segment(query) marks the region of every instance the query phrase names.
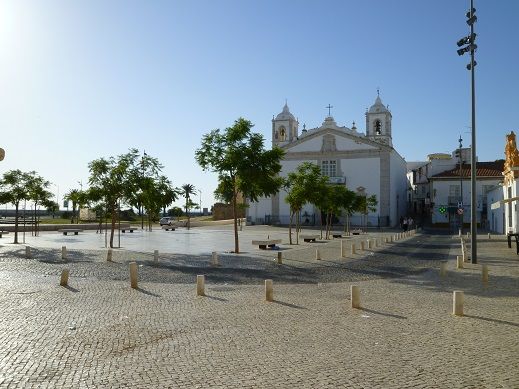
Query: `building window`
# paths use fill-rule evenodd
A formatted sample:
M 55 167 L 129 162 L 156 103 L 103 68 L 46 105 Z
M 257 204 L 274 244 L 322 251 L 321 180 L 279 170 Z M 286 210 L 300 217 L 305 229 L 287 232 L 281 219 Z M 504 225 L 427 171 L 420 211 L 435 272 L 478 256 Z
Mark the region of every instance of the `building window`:
M 333 177 L 337 176 L 336 161 L 322 161 L 321 164 L 321 174 L 325 176 L 332 177 Z

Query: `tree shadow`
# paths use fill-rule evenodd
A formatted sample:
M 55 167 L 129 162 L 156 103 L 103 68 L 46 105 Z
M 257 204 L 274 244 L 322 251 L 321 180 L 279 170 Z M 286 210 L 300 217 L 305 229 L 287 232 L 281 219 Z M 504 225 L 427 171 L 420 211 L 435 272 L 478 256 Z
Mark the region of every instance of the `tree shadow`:
M 79 290 L 68 285 L 63 287 L 65 288 L 72 292 L 77 293 L 79 292 Z
M 223 302 L 228 302 L 228 300 L 223 298 L 210 295 L 205 294 L 204 298 L 205 297 L 209 299 L 218 301 Z
M 146 295 L 149 295 L 155 297 L 161 297 L 161 296 L 155 293 L 151 292 L 139 287 L 138 287 L 134 289 Z

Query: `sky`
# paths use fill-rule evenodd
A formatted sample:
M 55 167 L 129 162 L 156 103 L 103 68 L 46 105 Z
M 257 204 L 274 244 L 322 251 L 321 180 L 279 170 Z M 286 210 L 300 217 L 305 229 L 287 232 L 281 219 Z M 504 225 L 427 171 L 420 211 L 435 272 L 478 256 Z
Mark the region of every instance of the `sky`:
M 11 169 L 34 170 L 52 183 L 50 189 L 62 203 L 62 196 L 70 190 L 88 187 L 88 162 L 100 158 L 121 155 L 133 147 L 158 159 L 164 166 L 163 173 L 177 186 L 193 184 L 203 208 L 214 204 L 213 192 L 218 182 L 214 173 L 202 171 L 193 157 L 205 134 L 216 128 L 225 129 L 241 116 L 255 123 L 254 131 L 265 135 L 265 147 L 271 147 L 271 121 L 287 101 L 291 111 L 308 129 L 320 126 L 332 105 L 331 113 L 338 125 L 350 127 L 355 120 L 359 132 L 365 132 L 365 110 L 374 103 L 378 92 L 393 114 L 392 131 L 394 148 L 408 161 L 426 160 L 428 154 L 454 151 L 461 134 L 464 146 L 470 146 L 471 116 L 470 72 L 465 68 L 470 56 L 458 56 L 456 42 L 470 32 L 465 17 L 470 0 L 371 0 L 183 0 L 0 0 L 0 145 L 7 153 L 0 165 L 0 175 Z M 519 35 L 515 27 L 519 9 L 519 0 L 475 0 L 477 41 L 476 94 L 476 151 L 480 162 L 504 158 L 505 135 L 512 130 L 519 131 L 518 91 Z

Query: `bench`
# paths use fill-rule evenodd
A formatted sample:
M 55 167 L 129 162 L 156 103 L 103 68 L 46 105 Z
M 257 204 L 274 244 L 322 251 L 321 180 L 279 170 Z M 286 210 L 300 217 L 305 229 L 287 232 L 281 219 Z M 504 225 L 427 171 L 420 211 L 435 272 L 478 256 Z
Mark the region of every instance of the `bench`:
M 0 231 L 0 238 L 2 238 L 2 235 L 5 234 L 9 234 L 9 231 Z
M 171 231 L 175 231 L 176 226 L 175 228 L 175 226 L 163 225 L 161 228 L 166 231 L 173 230 Z
M 131 227 L 127 228 L 121 228 L 121 232 L 124 233 L 128 230 L 131 233 L 133 233 L 133 231 L 139 229 L 136 227 Z
M 361 229 L 355 229 L 357 230 L 353 230 L 351 231 L 352 235 L 359 235 L 363 232 L 362 231 Z
M 299 237 L 305 241 L 303 242 L 315 242 L 319 237 L 319 235 L 300 235 Z
M 61 229 L 57 231 L 64 233 L 63 234 L 63 235 L 67 235 L 69 233 L 74 233 L 74 235 L 78 235 L 78 233 L 84 231 L 81 229 Z
M 519 233 L 507 233 L 508 248 L 511 248 L 511 241 L 512 235 L 515 239 L 516 245 L 516 254 L 518 254 L 519 256 Z
M 338 232 L 336 233 L 332 233 L 332 237 L 335 238 L 342 238 L 342 233 L 338 233 Z
M 282 240 L 280 239 L 269 239 L 267 240 L 254 240 L 252 241 L 252 245 L 258 245 L 260 249 L 264 249 L 263 250 L 267 249 L 267 245 L 270 249 L 271 248 L 275 247 L 275 245 L 282 242 Z

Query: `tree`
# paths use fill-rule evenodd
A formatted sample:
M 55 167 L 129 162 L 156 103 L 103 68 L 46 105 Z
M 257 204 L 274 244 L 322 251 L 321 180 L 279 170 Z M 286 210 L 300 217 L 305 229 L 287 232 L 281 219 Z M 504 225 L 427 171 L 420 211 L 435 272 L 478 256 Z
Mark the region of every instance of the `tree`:
M 50 182 L 44 179 L 40 176 L 36 174 L 33 174 L 27 184 L 28 194 L 29 199 L 33 201 L 34 209 L 34 235 L 37 236 L 38 234 L 37 209 L 38 205 L 40 204 L 45 206 L 47 204 L 52 203 L 53 194 L 46 189 L 50 186 Z
M 229 198 L 233 208 L 235 253 L 239 253 L 239 246 L 237 216 L 237 200 L 239 192 L 250 201 L 257 201 L 259 197 L 272 195 L 278 192 L 283 182 L 282 178 L 278 176 L 281 169 L 280 161 L 285 153 L 278 146 L 266 151 L 264 147 L 264 139 L 262 135 L 251 131 L 253 124 L 246 119 L 240 118 L 235 121 L 233 126 L 226 128 L 223 132 L 217 129 L 203 136 L 201 148 L 196 150 L 195 155 L 196 160 L 204 170 L 210 170 L 218 174 L 219 180 L 219 190 Z
M 289 243 L 292 244 L 292 225 L 295 216 L 296 226 L 296 244 L 299 244 L 300 220 L 300 213 L 304 205 L 308 203 L 318 204 L 319 200 L 317 194 L 323 192 L 327 179 L 322 177 L 320 168 L 315 164 L 308 162 L 304 162 L 298 166 L 296 170 L 289 173 L 284 183 L 284 188 L 287 193 L 285 200 L 290 205 L 289 239 Z
M 176 206 L 168 210 L 167 215 L 173 217 L 177 217 L 177 221 L 183 214 L 183 212 L 181 208 Z
M 193 207 L 193 203 L 191 200 L 190 196 L 195 193 L 195 187 L 191 184 L 186 184 L 182 185 L 182 194 L 185 198 L 185 212 L 187 216 L 187 225 L 188 231 L 190 228 L 190 217 L 189 210 Z
M 138 152 L 136 149 L 130 149 L 128 153 L 121 155 L 116 158 L 112 157 L 108 159 L 102 158 L 92 161 L 88 165 L 90 173 L 89 182 L 90 187 L 89 192 L 89 198 L 95 201 L 100 201 L 104 203 L 111 219 L 110 247 L 113 248 L 113 242 L 116 223 L 118 206 L 132 197 L 132 192 L 136 186 L 135 177 L 134 173 L 137 168 Z
M 72 189 L 64 195 L 64 199 L 72 202 L 72 216 L 71 223 L 74 223 L 74 219 L 77 225 L 79 223 L 79 212 L 80 208 L 86 204 L 88 199 L 88 196 L 85 191 L 80 190 L 76 189 Z M 76 209 L 79 211 L 76 213 Z
M 36 187 L 34 182 L 45 182 L 35 171 L 27 172 L 23 172 L 18 169 L 5 172 L 0 182 L 0 203 L 3 204 L 12 203 L 15 207 L 15 228 L 14 243 L 18 244 L 18 229 L 19 209 L 20 201 L 31 200 L 31 191 Z
M 377 208 L 378 203 L 377 199 L 375 195 L 368 196 L 364 194 L 358 194 L 356 199 L 355 210 L 363 215 L 364 221 L 363 220 L 364 229 L 367 229 L 367 216 L 369 212 L 375 212 Z

